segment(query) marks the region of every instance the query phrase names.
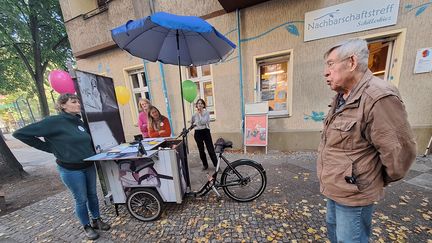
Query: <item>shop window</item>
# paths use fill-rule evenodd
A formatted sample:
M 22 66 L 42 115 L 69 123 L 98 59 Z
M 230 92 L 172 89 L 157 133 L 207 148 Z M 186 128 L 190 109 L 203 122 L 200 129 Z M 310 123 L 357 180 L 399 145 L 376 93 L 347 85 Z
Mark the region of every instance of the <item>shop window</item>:
M 139 109 L 138 102 L 140 98 L 145 98 L 149 99 L 149 91 L 146 80 L 144 71 L 142 70 L 133 70 L 135 71 L 131 71 L 128 73 L 130 85 L 132 91 L 134 104 L 135 114 L 139 114 Z
M 197 87 L 197 93 L 198 93 L 197 97 L 191 106 L 191 111 L 194 112 L 195 110 L 195 103 L 200 97 L 205 101 L 207 106 L 206 109 L 210 112 L 210 117 L 213 121 L 216 117 L 215 112 L 215 102 L 214 95 L 213 82 L 211 70 L 211 65 L 204 65 L 196 67 L 191 66 L 187 68 L 187 75 L 190 80 L 196 83 Z
M 257 91 L 255 97 L 256 102 L 262 102 L 267 101 L 269 108 L 269 117 L 285 116 L 289 115 L 290 101 L 289 92 L 290 82 L 289 78 L 290 60 L 289 54 L 285 54 L 281 55 L 256 58 L 257 68 Z
M 390 65 L 392 58 L 394 43 L 395 38 L 389 38 L 370 40 L 368 40 L 368 47 L 370 54 L 369 53 L 368 68 L 372 71 L 374 75 L 386 81 L 390 81 L 389 73 L 390 69 Z

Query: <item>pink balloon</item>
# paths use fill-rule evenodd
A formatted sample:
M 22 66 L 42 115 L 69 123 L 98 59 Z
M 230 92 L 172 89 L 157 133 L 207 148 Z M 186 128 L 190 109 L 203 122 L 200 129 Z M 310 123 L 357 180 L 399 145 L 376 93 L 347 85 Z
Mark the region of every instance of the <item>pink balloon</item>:
M 52 88 L 57 92 L 61 94 L 68 93 L 74 94 L 75 90 L 74 83 L 69 73 L 62 70 L 54 70 L 49 73 L 48 79 L 50 82 Z

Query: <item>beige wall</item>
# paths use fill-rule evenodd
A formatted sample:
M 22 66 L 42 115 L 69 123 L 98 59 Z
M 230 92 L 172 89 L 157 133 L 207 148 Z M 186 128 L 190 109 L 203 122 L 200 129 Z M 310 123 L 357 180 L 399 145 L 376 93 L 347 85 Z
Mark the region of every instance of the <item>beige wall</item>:
M 69 19 L 65 16 L 74 16 L 70 14 L 71 9 L 67 7 L 69 2 L 73 2 L 73 0 L 60 0 L 60 4 L 63 12 L 64 12 L 66 29 L 68 34 L 69 41 L 71 45 L 73 53 L 77 53 L 96 46 L 104 44 L 108 42 L 112 42 L 110 30 L 125 23 L 131 19 L 135 19 L 134 13 L 134 9 L 132 4 L 132 0 L 115 0 L 110 2 L 108 6 L 108 10 L 85 20 L 82 16 Z M 146 12 L 150 14 L 150 11 Z
M 60 3 L 62 9 L 63 15 L 64 20 L 66 21 L 97 8 L 97 1 L 95 0 L 73 0 L 65 1 L 61 0 Z
M 427 11 L 416 17 L 415 11 L 407 12 L 403 6 L 410 1 L 401 0 L 397 25 L 366 31 L 307 42 L 303 42 L 303 23 L 294 23 L 300 32 L 300 36 L 291 35 L 283 26 L 259 38 L 241 43 L 243 65 L 244 103 L 254 102 L 254 57 L 278 51 L 292 50 L 293 74 L 292 85 L 293 89 L 292 104 L 293 110 L 290 117 L 269 119 L 269 149 L 285 150 L 314 149 L 319 141 L 319 132 L 322 123 L 304 119 L 304 115 L 316 111 L 326 112 L 333 93 L 326 85 L 322 76 L 323 66 L 322 55 L 331 44 L 348 38 L 368 36 L 394 30 L 406 30 L 406 38 L 403 45 L 403 59 L 396 62 L 401 64 L 400 78 L 392 82 L 397 83 L 404 100 L 410 121 L 415 130 L 418 141 L 419 152 L 423 152 L 432 132 L 432 81 L 432 73 L 422 74 L 413 74 L 414 63 L 417 48 L 431 47 L 430 37 L 432 33 L 430 26 L 432 11 Z M 216 119 L 211 125 L 213 137 L 223 136 L 232 139 L 239 148 L 241 144 L 241 123 L 239 73 L 238 58 L 227 62 L 212 66 L 216 113 Z M 125 0 L 115 0 L 110 3 L 108 13 L 103 13 L 88 20 L 75 19 L 65 23 L 74 52 L 85 50 L 111 40 L 109 29 L 125 23 L 129 19 L 145 16 L 149 13 L 149 9 L 136 11 L 137 1 Z M 241 38 L 249 38 L 259 35 L 278 25 L 291 21 L 304 21 L 305 12 L 347 1 L 297 1 L 273 0 L 241 10 Z M 127 84 L 124 68 L 142 65 L 142 61 L 116 49 L 84 59 L 78 60 L 78 69 L 98 73 L 102 64 L 104 74 L 113 78 L 117 86 Z M 188 0 L 182 1 L 154 0 L 155 11 L 166 11 L 177 14 L 186 14 L 202 16 L 222 9 L 216 0 L 208 1 Z M 165 74 L 175 131 L 177 135 L 183 126 L 178 71 L 176 66 L 164 65 Z M 158 64 L 148 63 L 148 76 L 150 80 L 153 102 L 166 114 L 161 75 Z M 236 13 L 232 12 L 207 20 L 223 34 L 236 29 Z M 134 126 L 137 114 L 132 114 L 130 104 L 122 107 L 124 111 L 123 124 L 128 138 L 140 131 Z M 237 31 L 227 34 L 230 40 L 237 44 Z M 190 106 L 186 103 L 187 119 L 190 119 Z M 150 6 L 149 1 L 143 1 L 141 6 Z M 228 59 L 238 55 L 237 49 Z M 187 78 L 183 67 L 183 80 Z M 105 72 L 108 65 L 110 72 Z

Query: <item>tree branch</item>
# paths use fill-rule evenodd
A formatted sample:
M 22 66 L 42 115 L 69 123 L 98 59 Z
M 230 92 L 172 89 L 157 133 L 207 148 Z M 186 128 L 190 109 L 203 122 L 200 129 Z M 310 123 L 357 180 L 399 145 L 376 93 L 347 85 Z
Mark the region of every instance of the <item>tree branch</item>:
M 42 65 L 42 73 L 45 73 L 45 71 L 49 62 L 47 61 L 45 61 Z
M 14 47 L 17 51 L 21 59 L 24 63 L 30 73 L 33 77 L 33 79 L 35 74 L 33 70 L 33 69 L 30 64 L 28 60 L 22 51 L 19 47 L 19 46 L 15 44 L 13 45 Z
M 31 44 L 30 43 L 22 42 L 16 42 L 18 43 L 13 43 L 19 45 L 24 45 L 31 46 Z M 5 44 L 0 46 L 0 48 L 9 47 L 7 46 L 12 46 L 13 44 L 8 43 L 10 44 Z
M 8 34 L 4 28 L 1 28 L 2 31 L 9 39 L 11 41 L 14 48 L 18 53 L 18 54 L 32 76 L 35 74 L 32 67 L 31 67 L 30 63 L 25 55 L 19 46 L 15 43 L 14 42 L 13 38 Z
M 21 13 L 23 18 L 24 18 L 26 22 L 28 27 L 30 27 L 29 21 L 26 17 L 29 15 L 27 14 L 25 14 L 23 10 L 19 4 L 17 2 L 13 1 L 14 2 L 16 7 L 18 8 Z M 22 5 L 23 3 L 23 6 L 27 6 L 26 5 L 25 1 L 22 0 L 20 1 Z
M 53 46 L 52 50 L 54 51 L 62 44 L 67 40 L 67 36 L 66 35 L 64 36 Z

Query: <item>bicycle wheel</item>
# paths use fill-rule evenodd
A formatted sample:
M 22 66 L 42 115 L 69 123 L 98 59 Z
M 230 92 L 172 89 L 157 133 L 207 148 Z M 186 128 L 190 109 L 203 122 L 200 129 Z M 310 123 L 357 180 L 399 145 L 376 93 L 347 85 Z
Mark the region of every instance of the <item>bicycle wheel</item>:
M 134 189 L 131 194 L 127 198 L 127 208 L 131 215 L 137 219 L 143 221 L 151 221 L 159 218 L 162 212 L 162 200 L 158 194 L 154 190 L 147 188 Z
M 230 163 L 234 170 L 233 171 L 230 167 L 226 167 L 222 174 L 221 178 L 221 182 L 224 191 L 227 196 L 234 200 L 241 202 L 248 202 L 253 200 L 259 197 L 264 191 L 266 187 L 266 176 L 265 172 L 261 166 L 257 163 L 251 160 L 240 160 Z

